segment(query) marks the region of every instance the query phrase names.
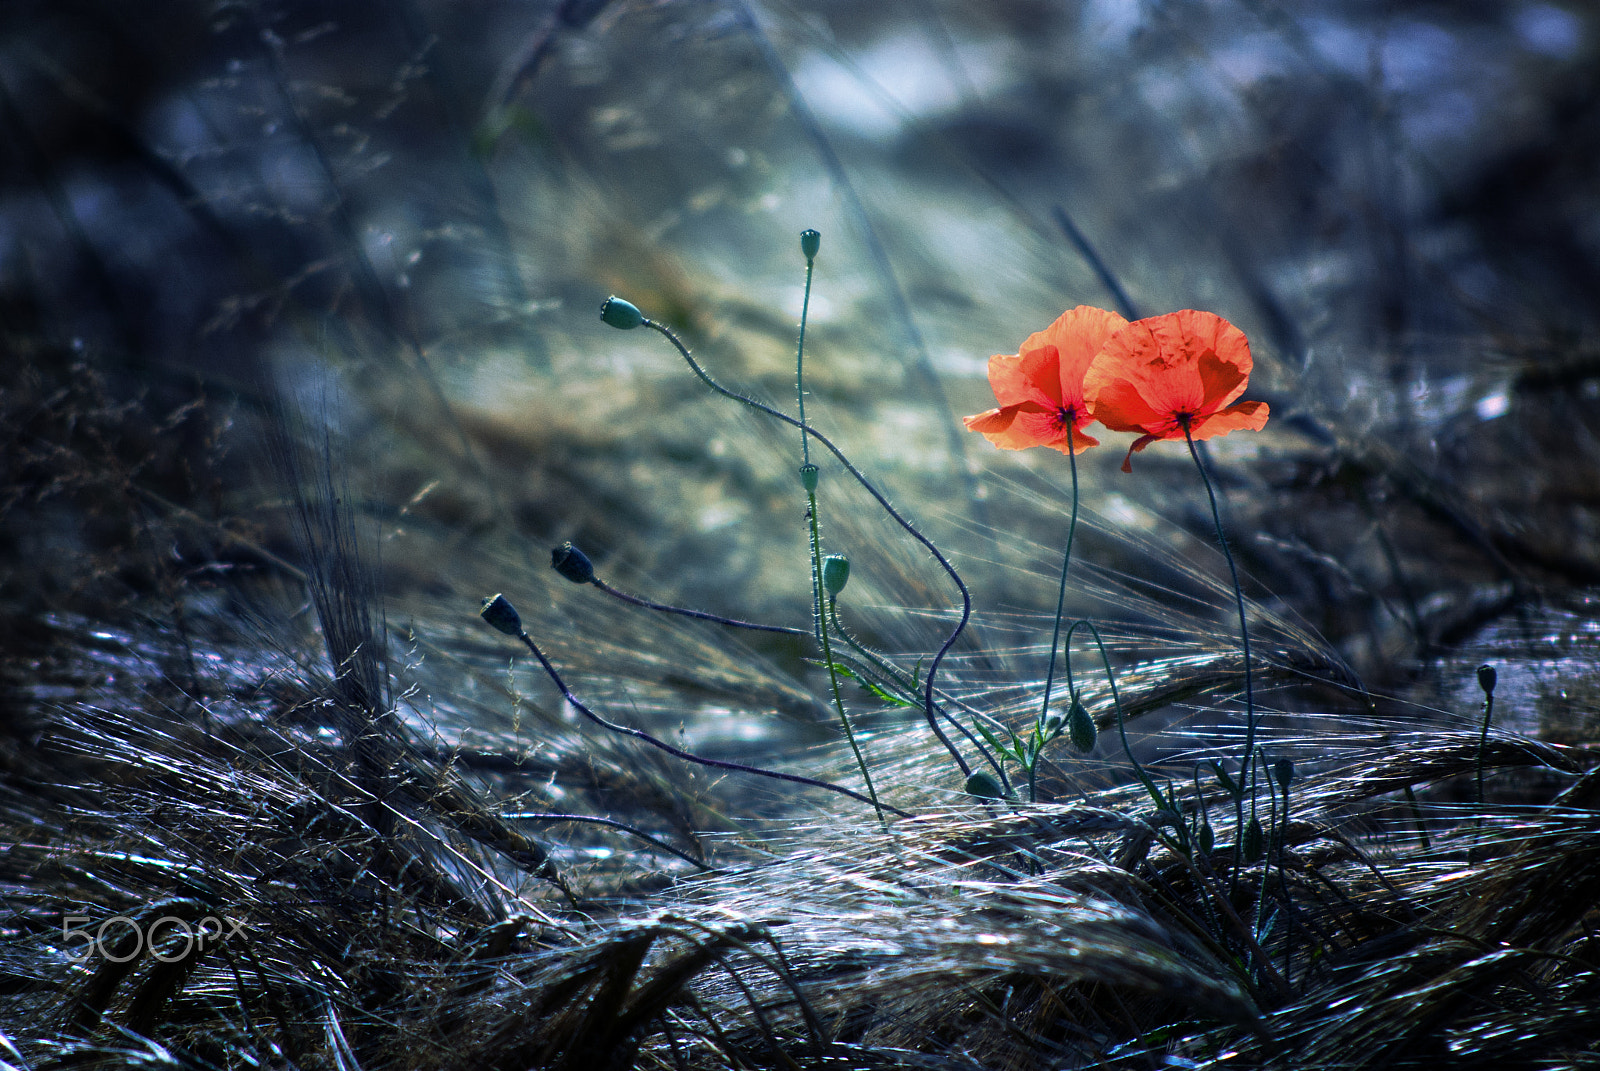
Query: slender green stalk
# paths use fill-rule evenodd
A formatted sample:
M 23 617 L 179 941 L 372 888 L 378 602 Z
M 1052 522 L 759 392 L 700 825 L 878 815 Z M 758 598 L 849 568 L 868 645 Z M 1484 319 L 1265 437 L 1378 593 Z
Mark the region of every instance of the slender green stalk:
M 1240 792 L 1235 796 L 1236 836 L 1241 849 L 1244 834 L 1243 813 L 1243 795 L 1250 782 L 1256 732 L 1256 715 L 1254 706 L 1251 652 L 1246 611 L 1236 565 L 1224 531 L 1213 485 L 1190 431 L 1187 417 L 1180 419 L 1190 452 L 1204 483 L 1214 522 L 1217 539 L 1229 567 L 1239 621 L 1244 667 L 1246 714 L 1246 736 L 1238 786 Z M 1242 851 L 1236 857 L 1234 875 L 1236 881 L 1242 861 Z
M 815 602 L 814 619 L 817 640 L 820 644 L 830 680 L 831 694 L 848 742 L 860 769 L 869 795 L 878 814 L 880 821 L 884 820 L 883 810 L 878 800 L 866 763 L 854 736 L 853 729 L 843 703 L 838 680 L 838 674 L 832 656 L 826 619 L 821 607 L 821 561 L 819 527 L 817 517 L 817 503 L 815 491 L 807 489 L 813 589 Z
M 940 666 L 970 621 L 972 605 L 970 592 L 960 575 L 941 550 L 894 507 L 878 488 L 861 472 L 841 449 L 822 433 L 810 429 L 807 433 L 829 451 L 896 524 L 926 548 L 958 589 L 962 603 L 959 619 L 932 659 L 923 685 L 924 713 L 930 729 L 953 758 L 964 777 L 971 775 L 971 768 L 957 747 L 938 725 L 938 713 L 933 699 L 937 674 Z M 676 349 L 699 379 L 718 394 L 739 402 L 797 428 L 801 426 L 797 419 L 766 404 L 732 390 L 717 382 L 693 356 L 688 348 L 669 327 L 632 311 L 638 318 L 632 326 L 643 326 L 659 333 Z
M 1125 730 L 1124 715 L 1111 661 L 1107 650 L 1096 626 L 1086 619 L 1078 619 L 1068 628 L 1065 643 L 1068 654 L 1064 662 L 1069 691 L 1073 689 L 1071 669 L 1070 648 L 1073 636 L 1078 628 L 1085 627 L 1090 631 L 1101 655 L 1114 705 L 1121 742 L 1138 778 L 1159 810 L 1175 810 L 1150 777 L 1131 749 Z M 1180 823 L 1178 827 L 1181 840 L 1187 844 L 1187 832 Z
M 798 417 L 802 439 L 802 465 L 809 465 L 809 434 L 806 421 L 804 404 L 805 392 L 803 381 L 803 356 L 810 295 L 814 269 L 814 256 L 807 255 L 806 260 L 806 274 L 797 346 L 796 369 Z M 802 239 L 804 249 L 805 235 Z M 815 234 L 808 231 L 806 235 Z
M 827 618 L 823 610 L 823 580 L 816 486 L 817 471 L 809 459 L 809 431 L 805 416 L 804 401 L 803 354 L 815 257 L 821 237 L 812 229 L 801 234 L 801 248 L 806 260 L 806 275 L 796 354 L 796 383 L 799 427 L 802 441 L 802 480 L 807 496 L 814 635 L 821 648 L 830 683 L 831 695 L 847 740 L 855 758 L 880 821 L 886 820 L 842 699 L 836 667 L 832 655 Z
M 1040 714 L 1041 722 L 1048 713 L 1060 636 L 1068 571 L 1070 563 L 1079 508 L 1079 482 L 1074 449 L 1074 428 L 1070 419 L 1067 423 L 1067 441 L 1072 481 L 1072 510 L 1061 570 L 1050 653 Z

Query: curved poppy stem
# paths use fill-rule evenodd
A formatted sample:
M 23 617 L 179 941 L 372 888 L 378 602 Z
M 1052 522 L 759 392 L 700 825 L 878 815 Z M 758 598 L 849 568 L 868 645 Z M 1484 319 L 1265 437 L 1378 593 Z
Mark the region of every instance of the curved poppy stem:
M 931 730 L 955 760 L 964 778 L 970 776 L 971 768 L 955 745 L 939 726 L 933 697 L 935 679 L 940 665 L 968 624 L 972 607 L 970 592 L 960 575 L 939 548 L 894 508 L 890 502 L 828 437 L 769 405 L 725 387 L 712 378 L 694 358 L 689 350 L 669 327 L 645 317 L 639 323 L 658 332 L 674 346 L 700 380 L 716 392 L 803 431 L 825 447 L 898 525 L 928 550 L 958 588 L 963 604 L 959 621 L 938 650 L 929 666 L 924 692 L 924 714 Z
M 632 737 L 682 760 L 713 768 L 756 775 L 834 792 L 887 811 L 901 818 L 911 818 L 909 813 L 879 802 L 842 786 L 811 778 L 728 761 L 703 757 L 673 746 L 641 730 L 611 722 L 594 711 L 573 693 L 553 665 L 538 647 L 525 630 L 518 629 L 515 635 L 530 650 L 567 702 L 592 722 L 613 733 Z
M 805 630 L 788 626 L 772 625 L 746 621 L 697 610 L 659 603 L 616 589 L 596 576 L 589 583 L 623 602 L 643 608 L 711 622 L 737 628 L 805 637 L 811 634 Z
M 1256 717 L 1253 699 L 1253 679 L 1246 611 L 1235 561 L 1224 532 L 1214 488 L 1191 433 L 1188 418 L 1179 418 L 1190 452 L 1204 483 L 1213 517 L 1217 539 L 1229 567 L 1239 620 L 1244 666 L 1246 713 L 1246 737 L 1235 799 L 1237 852 L 1232 884 L 1237 882 L 1243 854 L 1241 847 L 1245 829 L 1243 813 L 1243 795 L 1249 790 L 1254 807 L 1254 793 L 1250 790 L 1256 729 Z
M 1071 670 L 1070 647 L 1073 635 L 1079 627 L 1086 627 L 1091 632 L 1103 661 L 1117 718 L 1117 723 L 1121 742 L 1139 780 L 1157 806 L 1158 810 L 1177 810 L 1162 794 L 1132 751 L 1126 734 L 1124 714 L 1109 655 L 1096 626 L 1088 619 L 1078 619 L 1067 630 L 1066 643 L 1069 652 L 1066 661 L 1066 670 L 1069 686 L 1071 687 Z M 1180 832 L 1184 832 L 1180 823 Z
M 1067 441 L 1072 480 L 1072 508 L 1061 571 L 1050 654 L 1040 714 L 1041 721 L 1048 713 L 1061 630 L 1066 585 L 1079 509 L 1079 482 L 1076 464 L 1073 423 L 1070 419 L 1067 423 Z

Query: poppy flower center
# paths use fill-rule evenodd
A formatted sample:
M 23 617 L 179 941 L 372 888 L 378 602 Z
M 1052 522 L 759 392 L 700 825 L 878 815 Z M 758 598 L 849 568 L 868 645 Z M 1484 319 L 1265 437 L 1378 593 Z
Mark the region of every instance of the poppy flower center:
M 1064 430 L 1075 425 L 1077 414 L 1076 408 L 1063 406 L 1058 408 L 1055 415 L 1055 423 L 1058 430 Z

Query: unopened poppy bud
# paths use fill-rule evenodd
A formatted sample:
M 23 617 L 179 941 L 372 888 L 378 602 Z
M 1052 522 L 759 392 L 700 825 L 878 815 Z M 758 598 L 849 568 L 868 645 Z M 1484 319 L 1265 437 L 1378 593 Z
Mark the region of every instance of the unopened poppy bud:
M 620 329 L 633 329 L 644 323 L 644 316 L 637 307 L 625 300 L 613 295 L 604 302 L 600 311 L 601 320 L 608 325 Z
M 1004 791 L 999 781 L 990 773 L 986 770 L 977 770 L 966 779 L 965 790 L 968 794 L 983 799 L 1000 799 L 1004 797 Z
M 1047 741 L 1052 740 L 1061 734 L 1065 727 L 1066 721 L 1065 716 L 1057 711 L 1051 711 L 1044 716 L 1042 724 L 1043 737 Z
M 822 564 L 822 582 L 830 597 L 837 598 L 848 582 L 850 571 L 849 559 L 842 555 L 833 554 L 825 557 Z
M 1274 777 L 1280 788 L 1287 789 L 1293 780 L 1295 769 L 1293 759 L 1283 758 L 1276 761 L 1272 768 Z
M 1243 856 L 1246 862 L 1253 863 L 1259 859 L 1263 852 L 1263 830 L 1258 818 L 1252 817 L 1247 825 L 1242 838 L 1241 848 Z
M 1067 717 L 1068 736 L 1074 747 L 1081 753 L 1088 753 L 1095 745 L 1097 737 L 1097 728 L 1092 717 L 1076 696 L 1074 696 Z
M 800 245 L 803 256 L 809 261 L 814 260 L 818 253 L 820 245 L 820 233 L 814 229 L 805 229 L 800 236 Z
M 523 631 L 519 616 L 512 605 L 503 594 L 497 594 L 483 599 L 480 613 L 485 622 L 498 631 L 511 636 L 520 636 Z
M 1212 826 L 1207 822 L 1200 825 L 1197 835 L 1198 844 L 1202 854 L 1209 854 L 1214 847 L 1215 835 Z
M 565 578 L 577 584 L 587 584 L 595 581 L 595 572 L 592 564 L 585 554 L 569 541 L 552 549 L 552 567 Z
M 1497 683 L 1497 671 L 1492 665 L 1484 664 L 1477 667 L 1477 679 L 1481 689 L 1487 696 L 1493 694 Z
M 802 466 L 799 471 L 803 486 L 808 493 L 815 492 L 818 482 L 818 466 L 809 463 Z

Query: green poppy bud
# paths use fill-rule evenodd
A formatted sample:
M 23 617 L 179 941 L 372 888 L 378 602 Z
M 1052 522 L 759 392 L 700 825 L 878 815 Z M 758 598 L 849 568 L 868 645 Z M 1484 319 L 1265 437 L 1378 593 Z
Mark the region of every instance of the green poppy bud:
M 1066 724 L 1066 717 L 1057 711 L 1051 711 L 1044 716 L 1041 726 L 1042 738 L 1047 742 L 1054 739 L 1064 731 Z
M 814 260 L 818 253 L 820 245 L 820 233 L 814 229 L 805 229 L 800 236 L 800 245 L 802 253 L 807 261 Z
M 595 572 L 592 564 L 585 554 L 569 541 L 552 549 L 552 567 L 565 578 L 577 584 L 587 584 L 595 581 Z
M 1067 715 L 1067 725 L 1069 737 L 1074 747 L 1081 753 L 1089 753 L 1095 745 L 1097 737 L 1097 727 L 1092 717 L 1076 696 L 1074 696 Z
M 638 308 L 629 302 L 613 295 L 604 302 L 600 311 L 601 320 L 608 325 L 620 329 L 632 329 L 641 325 L 645 318 Z
M 1004 797 L 1004 791 L 999 781 L 988 770 L 976 770 L 968 777 L 965 783 L 965 791 L 970 795 L 983 799 L 1000 799 Z
M 1272 768 L 1274 778 L 1281 789 L 1287 789 L 1293 780 L 1295 769 L 1293 759 L 1283 758 L 1276 761 Z
M 483 599 L 480 613 L 485 622 L 500 632 L 514 637 L 522 635 L 523 631 L 518 613 L 503 594 L 497 594 Z
M 822 564 L 822 582 L 830 597 L 837 598 L 848 582 L 850 571 L 850 564 L 848 558 L 842 555 L 832 554 L 824 558 Z
M 1214 849 L 1215 836 L 1214 831 L 1209 822 L 1205 822 L 1199 828 L 1197 835 L 1197 842 L 1202 854 L 1208 854 Z
M 1497 671 L 1492 665 L 1484 664 L 1477 667 L 1477 679 L 1481 689 L 1486 696 L 1493 695 L 1497 682 Z
M 1263 853 L 1263 829 L 1257 817 L 1252 817 L 1247 825 L 1243 835 L 1241 846 L 1242 853 L 1246 862 L 1253 863 L 1260 859 Z
M 818 482 L 818 466 L 809 463 L 802 466 L 799 471 L 804 488 L 809 493 L 815 492 Z

